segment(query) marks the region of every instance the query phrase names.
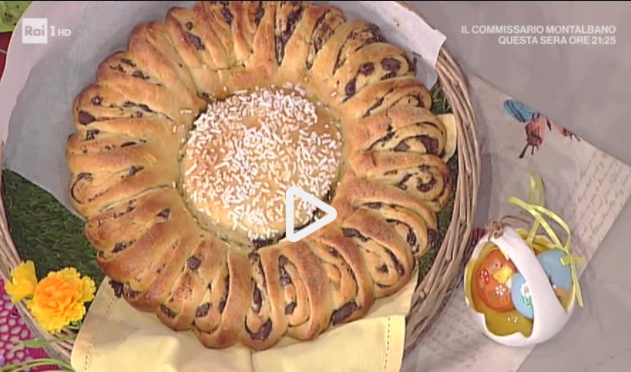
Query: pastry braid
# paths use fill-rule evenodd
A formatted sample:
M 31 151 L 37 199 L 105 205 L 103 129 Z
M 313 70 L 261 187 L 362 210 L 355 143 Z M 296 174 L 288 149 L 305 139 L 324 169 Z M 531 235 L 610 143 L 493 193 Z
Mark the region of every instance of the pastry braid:
M 192 9 L 172 8 L 163 23 L 151 22 L 134 28 L 126 50 L 112 54 L 98 66 L 96 81 L 79 93 L 72 108 L 76 130 L 67 141 L 67 160 L 72 176 L 69 187 L 71 205 L 87 219 L 85 233 L 97 251 L 97 261 L 117 293 L 139 310 L 154 312 L 168 328 L 193 331 L 207 348 L 224 348 L 239 342 L 257 350 L 271 347 L 284 335 L 311 341 L 330 327 L 364 317 L 377 298 L 389 296 L 401 289 L 411 279 L 416 261 L 439 241 L 436 213 L 446 206 L 454 186 L 442 157 L 446 140 L 446 128 L 429 110 L 432 101 L 426 88 L 415 77 L 415 63 L 402 49 L 387 42 L 377 26 L 362 20 L 349 21 L 339 8 L 302 2 L 197 2 Z M 278 238 L 255 242 L 245 250 L 214 231 L 201 227 L 181 191 L 181 150 L 197 117 L 212 103 L 239 91 L 290 83 L 309 92 L 338 119 L 344 143 L 339 175 L 329 194 L 338 213 L 336 221 L 295 244 Z

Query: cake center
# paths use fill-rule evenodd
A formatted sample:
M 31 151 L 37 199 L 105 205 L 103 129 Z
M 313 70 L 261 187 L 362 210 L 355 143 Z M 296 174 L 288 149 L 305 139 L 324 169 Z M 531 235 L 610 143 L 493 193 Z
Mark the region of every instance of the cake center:
M 186 144 L 182 161 L 182 187 L 193 210 L 202 224 L 231 239 L 245 243 L 274 240 L 284 235 L 286 214 L 285 195 L 288 188 L 294 185 L 324 200 L 338 174 L 342 142 L 338 127 L 328 109 L 306 95 L 302 89 L 277 88 L 271 87 L 236 93 L 224 100 L 211 103 L 206 113 L 201 115 L 195 123 Z M 295 226 L 305 225 L 314 217 L 315 208 L 311 204 L 300 201 L 295 204 Z

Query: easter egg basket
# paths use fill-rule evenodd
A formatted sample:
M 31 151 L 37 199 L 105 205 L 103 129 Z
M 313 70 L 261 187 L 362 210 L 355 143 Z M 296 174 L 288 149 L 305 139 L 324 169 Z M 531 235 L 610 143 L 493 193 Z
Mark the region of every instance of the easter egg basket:
M 577 305 L 583 306 L 576 264 L 583 260 L 570 254 L 571 236 L 569 227 L 559 216 L 543 207 L 542 181 L 536 174 L 531 177 L 531 205 L 516 198 L 510 198 L 509 203 L 524 209 L 534 217 L 530 231 L 514 228 L 504 221 L 510 218 L 530 223 L 519 217 L 508 216 L 496 221 L 489 221 L 489 230 L 475 246 L 464 273 L 464 289 L 465 299 L 481 332 L 494 341 L 507 346 L 517 347 L 532 346 L 545 342 L 555 336 L 566 325 Z M 564 244 L 549 222 L 548 217 L 565 232 L 567 237 Z M 541 196 L 537 204 L 534 199 L 537 193 Z M 542 227 L 546 235 L 538 234 Z
M 419 263 L 419 280 L 412 299 L 411 309 L 407 318 L 405 353 L 409 352 L 420 340 L 422 336 L 439 314 L 446 300 L 462 279 L 465 265 L 469 258 L 466 254 L 477 202 L 480 170 L 480 157 L 475 116 L 466 80 L 458 65 L 443 46 L 436 63 L 438 82 L 432 91 L 433 104 L 431 109 L 434 114 L 453 114 L 456 130 L 457 151 L 448 162 L 454 186 L 452 199 L 444 210 L 438 214 L 439 239 L 432 250 L 422 257 Z M 2 169 L 2 199 L 0 203 L 0 276 L 5 280 L 10 277 L 12 269 L 24 261 L 31 260 L 36 263 L 38 277 L 44 277 L 47 272 L 69 266 L 92 278 L 98 284 L 105 278 L 94 260 L 94 251 L 83 232 L 83 221 L 75 216 L 58 203 L 54 197 L 15 173 Z M 46 350 L 51 357 L 68 362 L 77 330 L 67 328 L 55 336 L 49 335 L 36 321 L 21 301 L 17 307 L 36 337 L 47 339 L 57 337 L 63 340 L 46 346 Z M 410 5 L 406 2 L 401 2 L 405 7 Z

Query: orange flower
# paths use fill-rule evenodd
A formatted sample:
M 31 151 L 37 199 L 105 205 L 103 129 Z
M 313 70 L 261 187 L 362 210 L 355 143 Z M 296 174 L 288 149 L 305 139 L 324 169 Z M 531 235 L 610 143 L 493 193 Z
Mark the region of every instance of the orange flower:
M 84 316 L 86 311 L 85 307 L 85 303 L 91 301 L 94 297 L 95 289 L 95 285 L 91 278 L 85 277 L 82 278 L 75 268 L 67 268 L 60 271 L 49 273 L 47 277 L 40 281 L 35 290 L 32 300 L 27 303 L 28 308 L 39 323 L 47 332 L 54 333 L 61 331 L 64 327 L 73 322 L 81 320 Z
M 35 271 L 35 267 L 33 261 L 28 261 L 20 264 L 12 270 L 10 280 L 5 283 L 5 291 L 10 295 L 12 303 L 17 303 L 32 296 L 38 283 Z

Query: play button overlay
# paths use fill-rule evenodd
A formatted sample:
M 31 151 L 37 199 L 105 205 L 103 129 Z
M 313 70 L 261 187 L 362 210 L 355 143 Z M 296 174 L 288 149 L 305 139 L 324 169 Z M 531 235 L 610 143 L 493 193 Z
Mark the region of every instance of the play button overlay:
M 337 217 L 337 213 L 336 209 L 320 200 L 315 196 L 306 192 L 295 186 L 290 186 L 286 192 L 286 238 L 292 242 L 297 242 L 323 227 L 334 221 Z M 297 232 L 294 231 L 295 218 L 295 207 L 294 198 L 297 197 L 313 205 L 327 214 L 303 229 Z

